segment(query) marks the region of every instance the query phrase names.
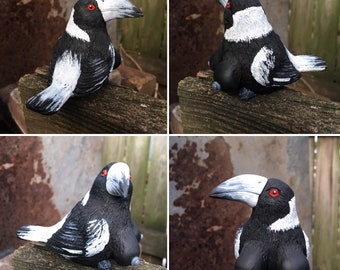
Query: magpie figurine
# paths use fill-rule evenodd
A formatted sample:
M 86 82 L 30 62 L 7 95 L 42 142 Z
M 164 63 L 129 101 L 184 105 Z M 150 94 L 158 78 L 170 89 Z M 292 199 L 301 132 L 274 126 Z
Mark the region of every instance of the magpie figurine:
M 27 107 L 43 114 L 52 114 L 58 111 L 69 98 L 75 96 L 85 96 L 100 89 L 112 70 L 120 65 L 121 59 L 119 54 L 114 48 L 112 44 L 106 28 L 106 22 L 113 19 L 131 17 L 142 17 L 143 13 L 134 5 L 128 0 L 78 0 L 75 5 L 71 13 L 65 32 L 58 40 L 55 45 L 49 73 L 48 83 L 49 87 L 29 99 L 26 104 Z
M 214 73 L 214 81 L 211 87 L 215 90 L 220 90 L 234 94 L 238 94 L 241 99 L 248 100 L 258 94 L 264 94 L 269 93 L 283 86 L 297 81 L 301 76 L 300 72 L 319 71 L 326 69 L 326 63 L 319 57 L 307 55 L 301 55 L 295 56 L 289 52 L 273 29 L 267 19 L 259 0 L 219 0 L 219 3 L 225 8 L 224 13 L 224 18 L 225 32 L 221 47 L 211 56 L 209 64 Z
M 21 227 L 17 232 L 17 236 L 22 239 L 37 242 L 41 242 L 54 251 L 68 259 L 81 264 L 97 267 L 100 270 L 107 270 L 112 268 L 109 259 L 113 259 L 119 264 L 123 266 L 140 264 L 139 256 L 140 252 L 139 242 L 142 236 L 138 228 L 131 219 L 130 205 L 133 188 L 128 165 L 120 162 L 107 164 L 97 176 L 90 191 L 86 194 L 64 218 L 55 225 L 48 227 L 30 225 Z
M 301 227 L 297 213 L 294 192 L 287 184 L 278 179 L 270 178 L 271 179 L 256 175 L 246 174 L 234 177 L 222 183 L 213 189 L 210 196 L 215 198 L 231 200 L 243 202 L 253 208 L 250 219 L 241 227 L 237 231 L 234 244 L 236 261 L 235 270 L 309 270 L 309 264 L 307 258 L 309 255 L 309 242 L 308 238 Z

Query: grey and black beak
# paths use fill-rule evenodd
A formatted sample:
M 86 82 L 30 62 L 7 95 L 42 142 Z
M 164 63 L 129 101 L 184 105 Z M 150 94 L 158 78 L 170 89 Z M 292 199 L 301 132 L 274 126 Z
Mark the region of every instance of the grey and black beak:
M 218 1 L 225 9 L 227 7 L 229 0 L 218 0 Z
M 102 13 L 104 20 L 108 21 L 113 19 L 122 18 L 144 17 L 142 11 L 128 0 L 98 0 L 98 5 Z
M 259 195 L 261 194 L 268 180 L 266 177 L 256 175 L 248 174 L 244 174 L 232 178 L 228 180 L 223 182 L 213 189 L 211 193 L 210 192 L 210 197 L 230 200 L 242 202 L 248 205 L 253 208 L 257 205 Z
M 121 162 L 117 162 L 112 165 L 109 170 L 107 174 L 106 186 L 107 192 L 113 196 L 119 197 L 126 198 L 129 196 L 128 191 L 129 193 L 130 181 L 130 171 L 129 166 L 125 163 Z

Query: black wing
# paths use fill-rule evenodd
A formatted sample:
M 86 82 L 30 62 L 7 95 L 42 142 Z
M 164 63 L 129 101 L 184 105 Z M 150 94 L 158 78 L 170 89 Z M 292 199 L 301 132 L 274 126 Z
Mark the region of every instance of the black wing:
M 96 56 L 88 55 L 84 57 L 81 63 L 81 74 L 78 80 L 78 83 L 74 92 L 75 95 L 78 96 L 86 95 L 99 89 L 108 78 L 110 73 L 115 65 L 115 51 L 111 43 L 105 55 L 104 54 L 99 56 L 97 54 Z M 117 56 L 117 60 L 121 58 Z
M 68 217 L 62 227 L 48 240 L 47 245 L 52 249 L 58 253 L 64 256 L 73 258 L 78 257 L 91 257 L 101 252 L 109 241 L 110 237 L 109 230 L 109 226 L 105 219 L 96 219 L 86 222 L 76 218 L 71 214 L 72 218 Z
M 276 63 L 278 64 L 277 65 L 271 74 L 271 82 L 272 86 L 281 86 L 289 84 L 294 82 L 298 80 L 301 76 L 300 72 L 296 69 L 289 59 L 288 57 L 285 57 L 281 64 Z

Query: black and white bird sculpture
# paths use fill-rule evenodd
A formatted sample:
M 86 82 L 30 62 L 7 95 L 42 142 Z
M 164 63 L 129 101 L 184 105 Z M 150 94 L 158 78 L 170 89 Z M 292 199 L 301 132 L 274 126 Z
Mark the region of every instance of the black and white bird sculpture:
M 30 225 L 21 227 L 17 232 L 17 236 L 22 239 L 37 242 L 45 243 L 47 247 L 68 259 L 81 264 L 97 267 L 101 270 L 106 270 L 111 269 L 110 259 L 114 259 L 119 265 L 139 265 L 140 246 L 139 245 L 142 235 L 137 227 L 131 218 L 130 207 L 131 199 L 133 188 L 131 180 L 129 165 L 121 162 L 110 163 L 103 168 L 96 178 L 91 189 L 86 194 L 64 218 L 55 225 L 48 227 Z
M 49 73 L 48 88 L 29 99 L 26 104 L 27 107 L 43 114 L 51 114 L 58 111 L 70 97 L 78 97 L 87 95 L 96 91 L 100 88 L 108 78 L 112 70 L 120 65 L 121 59 L 119 54 L 114 48 L 112 44 L 106 28 L 106 22 L 113 19 L 131 17 L 140 17 L 144 15 L 137 7 L 127 0 L 78 0 L 75 5 L 72 11 L 64 34 L 60 37 L 55 45 Z
M 309 270 L 309 264 L 307 259 L 309 255 L 309 241 L 307 236 L 302 229 L 299 220 L 297 213 L 294 192 L 287 184 L 280 180 L 272 178 L 270 179 L 256 175 L 246 174 L 234 177 L 222 183 L 213 189 L 210 196 L 215 198 L 231 200 L 243 202 L 252 207 L 252 213 L 250 219 L 241 227 L 237 231 L 234 244 L 236 260 L 235 270 Z
M 266 94 L 285 85 L 292 83 L 298 80 L 301 76 L 300 72 L 319 71 L 326 69 L 326 63 L 319 57 L 307 55 L 301 55 L 295 56 L 289 52 L 273 29 L 267 18 L 259 0 L 219 0 L 219 2 L 224 8 L 224 18 L 225 32 L 221 47 L 210 58 L 209 64 L 214 73 L 214 81 L 212 87 L 215 90 L 221 90 L 229 93 L 239 95 L 241 99 L 247 100 L 259 94 Z

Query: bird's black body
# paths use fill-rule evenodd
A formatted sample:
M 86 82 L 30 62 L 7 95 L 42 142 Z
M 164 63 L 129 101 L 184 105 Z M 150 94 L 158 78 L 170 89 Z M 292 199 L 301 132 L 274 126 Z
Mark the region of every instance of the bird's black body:
M 308 239 L 301 227 L 296 213 L 294 193 L 287 184 L 277 179 L 266 179 L 258 176 L 248 175 L 242 175 L 224 182 L 213 190 L 210 196 L 223 199 L 235 200 L 244 202 L 251 206 L 253 210 L 250 218 L 237 232 L 235 239 L 235 255 L 237 259 L 235 266 L 235 270 L 309 270 L 309 264 L 307 259 L 308 253 Z M 253 182 L 248 181 L 253 178 Z
M 98 266 L 98 269 L 110 269 L 109 259 L 113 259 L 119 264 L 125 266 L 138 262 L 140 251 L 139 241 L 141 240 L 142 236 L 138 228 L 131 219 L 131 214 L 129 210 L 133 188 L 131 180 L 125 180 L 114 185 L 115 195 L 108 194 L 107 181 L 107 175 L 113 165 L 119 169 L 120 163 L 110 163 L 98 174 L 90 191 L 71 211 L 60 223 L 60 226 L 55 225 L 51 227 L 23 226 L 17 233 L 20 238 L 27 240 L 45 242 L 48 247 L 59 254 L 78 263 L 91 266 Z M 39 235 L 47 235 L 46 240 Z M 122 174 L 118 171 L 117 176 Z M 107 265 L 103 268 L 101 264 Z M 121 181 L 117 179 L 113 181 Z
M 306 252 L 305 239 L 301 228 L 297 228 L 293 229 L 288 232 L 269 232 L 265 227 L 257 227 L 257 231 L 252 229 L 256 226 L 260 226 L 261 225 L 251 221 L 243 225 L 243 229 L 240 241 L 240 248 L 239 252 L 240 254 L 236 261 L 235 270 L 260 270 L 273 269 L 280 270 L 297 269 L 302 270 L 309 269 L 309 265 L 306 256 Z
M 285 51 L 285 49 L 278 35 L 273 31 L 267 36 L 259 39 L 255 42 L 231 42 L 223 39 L 222 47 L 212 56 L 210 62 L 211 67 L 214 71 L 214 79 L 221 82 L 221 89 L 226 89 L 229 93 L 238 94 L 241 86 L 251 90 L 256 93 L 263 94 L 269 93 L 287 83 L 281 84 L 279 82 L 275 83 L 272 77 L 290 77 L 290 83 L 296 82 L 301 77 L 300 73 L 296 69 L 291 63 Z M 265 46 L 274 52 L 273 56 L 277 62 L 281 63 L 281 65 L 276 65 L 268 77 L 268 87 L 262 85 L 257 82 L 250 71 L 252 62 L 248 59 L 254 59 L 259 50 Z M 235 54 L 235 51 L 239 51 L 243 54 Z
M 57 60 L 65 51 L 69 51 L 77 58 L 80 63 L 81 69 L 81 74 L 78 80 L 76 87 L 73 92 L 73 96 L 85 96 L 99 89 L 108 77 L 111 71 L 113 63 L 117 68 L 120 63 L 114 62 L 116 56 L 119 60 L 121 58 L 116 50 L 114 55 L 110 49 L 111 41 L 107 33 L 106 27 L 104 24 L 104 28 L 99 28 L 94 32 L 89 34 L 92 41 L 91 43 L 71 37 L 66 31 L 58 40 L 55 46 L 49 74 L 48 85 L 51 85 L 55 66 Z
M 43 91 L 29 99 L 26 104 L 28 108 L 44 114 L 51 114 L 57 112 L 70 97 L 85 96 L 101 88 L 108 78 L 111 71 L 119 66 L 121 62 L 121 58 L 118 52 L 114 48 L 112 44 L 106 28 L 106 21 L 114 18 L 133 17 L 138 17 L 142 16 L 141 11 L 127 0 L 116 1 L 112 0 L 99 1 L 91 0 L 78 0 L 73 9 L 68 24 L 64 33 L 58 40 L 54 48 L 49 74 L 48 87 Z M 118 6 L 120 1 L 123 6 Z
M 220 90 L 233 94 L 239 94 L 242 99 L 248 99 L 258 94 L 264 94 L 296 81 L 301 77 L 300 71 L 318 71 L 326 68 L 325 62 L 318 57 L 310 56 L 299 56 L 294 60 L 294 56 L 288 52 L 278 36 L 274 31 L 268 21 L 258 0 L 218 0 L 224 7 L 224 25 L 226 31 L 221 45 L 215 53 L 210 58 L 209 64 L 214 72 L 214 80 L 213 89 Z

